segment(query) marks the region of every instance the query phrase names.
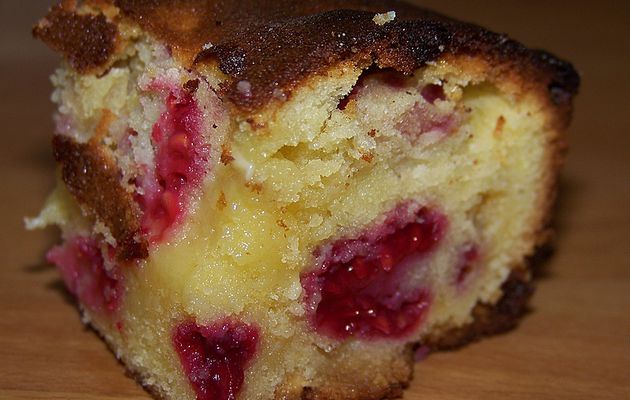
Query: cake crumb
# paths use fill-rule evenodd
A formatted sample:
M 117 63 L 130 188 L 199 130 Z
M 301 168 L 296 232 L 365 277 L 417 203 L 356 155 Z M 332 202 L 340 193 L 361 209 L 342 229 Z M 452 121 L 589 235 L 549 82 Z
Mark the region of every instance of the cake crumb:
M 232 156 L 230 147 L 224 144 L 220 147 L 222 147 L 222 151 L 220 156 L 220 160 L 222 164 L 227 166 L 227 165 L 231 163 L 235 158 Z
M 258 194 L 262 194 L 263 190 L 263 186 L 261 183 L 252 181 L 251 180 L 247 182 L 246 182 L 245 186 L 253 192 L 253 193 Z
M 393 21 L 396 17 L 396 12 L 394 11 L 388 11 L 390 12 L 376 14 L 373 19 L 374 23 L 375 23 L 380 26 L 384 25 L 389 22 Z
M 217 201 L 217 209 L 222 210 L 227 206 L 227 200 L 225 195 L 223 191 L 222 190 Z
M 502 135 L 505 124 L 506 121 L 504 116 L 502 115 L 497 119 L 495 128 L 493 132 L 493 137 L 496 139 L 500 139 Z

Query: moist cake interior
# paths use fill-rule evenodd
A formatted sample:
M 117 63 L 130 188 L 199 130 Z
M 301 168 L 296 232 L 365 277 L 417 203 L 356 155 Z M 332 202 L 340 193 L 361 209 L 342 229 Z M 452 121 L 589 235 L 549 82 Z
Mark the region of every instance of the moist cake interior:
M 130 52 L 101 76 L 81 74 L 66 66 L 54 74 L 57 145 L 66 149 L 92 148 L 119 168 L 124 189 L 142 213 L 140 230 L 148 246 L 146 259 L 131 261 L 118 258 L 119 236 L 76 198 L 61 180 L 39 217 L 30 221 L 30 226 L 60 225 L 65 243 L 51 250 L 48 259 L 58 265 L 69 288 L 80 300 L 84 315 L 142 382 L 166 398 L 209 398 L 299 396 L 303 387 L 317 387 L 324 398 L 347 388 L 349 398 L 357 386 L 365 386 L 373 398 L 385 394 L 393 382 L 408 381 L 411 343 L 432 344 L 449 331 L 470 324 L 476 304 L 495 304 L 502 295 L 501 285 L 534 249 L 542 225 L 554 154 L 553 142 L 558 138 L 537 94 L 516 95 L 456 61 L 430 63 L 408 75 L 374 65 L 342 63 L 311 77 L 289 96 L 278 92 L 282 104 L 239 119 L 231 117 L 233 110 L 216 96 L 225 77 L 214 69 L 196 73 L 177 64 L 165 46 L 141 35 Z M 236 88 L 247 97 L 250 83 L 243 80 Z M 214 381 L 208 374 L 224 377 Z

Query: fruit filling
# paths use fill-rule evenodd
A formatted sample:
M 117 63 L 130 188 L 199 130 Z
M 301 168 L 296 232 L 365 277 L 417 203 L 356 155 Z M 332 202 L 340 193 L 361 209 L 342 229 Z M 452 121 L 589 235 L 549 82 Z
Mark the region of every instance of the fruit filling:
M 345 111 L 350 103 L 372 92 L 370 88 L 378 86 L 384 86 L 391 90 L 404 92 L 417 96 L 417 101 L 402 115 L 398 121 L 394 121 L 396 129 L 404 136 L 413 141 L 424 134 L 433 133 L 437 139 L 445 137 L 457 127 L 459 120 L 452 104 L 448 103 L 444 89 L 441 84 L 428 84 L 421 87 L 416 87 L 413 80 L 398 72 L 392 70 L 369 69 L 360 75 L 356 83 L 349 94 L 342 98 L 338 104 L 337 109 Z
M 235 400 L 244 382 L 244 372 L 255 353 L 259 342 L 259 333 L 256 327 L 233 320 L 225 320 L 209 326 L 201 326 L 192 321 L 185 322 L 175 328 L 173 335 L 173 344 L 178 354 L 184 370 L 197 396 L 197 400 Z
M 346 109 L 349 103 L 356 100 L 361 95 L 363 90 L 372 82 L 373 82 L 397 89 L 403 89 L 407 83 L 407 78 L 401 73 L 387 69 L 382 70 L 380 69 L 371 68 L 361 74 L 349 94 L 342 98 L 338 104 L 337 108 L 342 111 Z
M 401 120 L 396 124 L 396 128 L 400 131 L 402 135 L 412 139 L 417 139 L 419 136 L 431 133 L 438 139 L 445 137 L 456 129 L 459 123 L 460 119 L 455 111 L 452 104 L 448 102 L 442 85 L 434 84 L 430 84 L 423 86 L 420 90 L 420 99 L 403 115 Z
M 444 101 L 446 98 L 443 87 L 441 85 L 433 84 L 428 84 L 421 89 L 421 94 L 423 99 L 430 104 L 434 104 L 438 100 Z
M 110 314 L 118 310 L 123 290 L 122 277 L 116 265 L 106 266 L 99 242 L 94 238 L 78 236 L 68 240 L 64 244 L 52 248 L 47 255 L 47 260 L 57 266 L 68 289 L 72 295 L 76 296 L 89 311 Z
M 344 239 L 318 249 L 315 253 L 319 266 L 313 271 L 302 276 L 302 285 L 305 291 L 305 301 L 311 316 L 311 322 L 317 332 L 340 339 L 352 336 L 364 338 L 398 338 L 411 333 L 422 321 L 430 306 L 432 295 L 429 287 L 421 282 L 409 284 L 411 276 L 424 266 L 423 259 L 437 247 L 445 233 L 447 222 L 445 216 L 429 208 L 403 204 L 390 213 L 383 224 L 363 233 L 356 239 Z
M 152 139 L 155 149 L 155 171 L 150 171 L 140 180 L 143 193 L 138 200 L 143 211 L 143 232 L 148 235 L 151 242 L 158 242 L 162 240 L 166 231 L 171 227 L 181 222 L 186 213 L 186 208 L 194 189 L 200 185 L 206 173 L 206 167 L 209 157 L 209 147 L 204 141 L 201 130 L 203 115 L 191 93 L 183 92 L 177 95 L 171 94 L 167 97 L 165 110 L 153 128 Z
M 458 263 L 455 270 L 456 273 L 455 278 L 455 283 L 458 288 L 463 288 L 466 282 L 470 280 L 471 275 L 473 274 L 475 267 L 480 258 L 479 249 L 477 245 L 468 243 L 464 247 L 460 253 Z

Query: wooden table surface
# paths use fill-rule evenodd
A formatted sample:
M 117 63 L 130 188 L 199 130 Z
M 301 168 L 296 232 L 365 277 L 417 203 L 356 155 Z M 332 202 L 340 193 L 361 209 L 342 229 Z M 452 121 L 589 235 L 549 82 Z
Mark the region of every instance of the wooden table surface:
M 584 78 L 570 135 L 571 152 L 563 177 L 557 217 L 558 234 L 557 251 L 547 266 L 548 274 L 539 280 L 532 311 L 516 331 L 483 341 L 454 352 L 436 354 L 417 365 L 414 380 L 404 399 L 630 399 L 630 100 L 630 2 L 618 1 L 562 1 L 460 1 L 432 0 L 423 3 L 457 17 L 503 31 L 533 47 L 545 48 L 573 61 Z M 84 328 L 54 269 L 43 262 L 43 253 L 56 241 L 56 231 L 25 232 L 21 217 L 36 214 L 52 184 L 53 165 L 49 147 L 51 130 L 48 75 L 56 65 L 56 57 L 42 45 L 30 39 L 30 25 L 43 14 L 48 2 L 43 0 L 0 0 L 0 119 L 3 124 L 4 145 L 0 146 L 0 165 L 2 188 L 0 247 L 0 399 L 149 399 L 149 395 L 124 374 L 124 370 L 93 332 Z

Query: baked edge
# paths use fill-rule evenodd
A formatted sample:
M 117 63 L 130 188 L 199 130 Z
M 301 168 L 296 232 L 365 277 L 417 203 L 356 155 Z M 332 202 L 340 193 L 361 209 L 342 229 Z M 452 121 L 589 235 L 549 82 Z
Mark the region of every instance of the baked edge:
M 113 56 L 119 48 L 120 38 L 117 24 L 109 20 L 102 12 L 96 13 L 78 13 L 74 6 L 67 1 L 62 2 L 50 8 L 48 14 L 33 27 L 32 32 L 34 37 L 41 40 L 54 50 L 62 55 L 77 72 L 84 74 L 101 74 L 113 63 Z
M 136 26 L 169 47 L 180 63 L 187 68 L 204 68 L 209 65 L 225 76 L 221 95 L 243 113 L 252 113 L 284 100 L 309 77 L 323 74 L 336 64 L 351 61 L 364 68 L 374 63 L 408 74 L 425 64 L 447 56 L 476 56 L 492 64 L 503 65 L 545 88 L 552 102 L 560 106 L 570 102 L 579 87 L 579 76 L 571 64 L 543 51 L 529 49 L 505 35 L 495 33 L 475 25 L 454 20 L 428 10 L 395 0 L 320 0 L 316 2 L 296 2 L 288 0 L 247 0 L 236 2 L 193 0 L 84 0 L 87 12 L 68 4 L 55 6 L 34 30 L 34 35 L 62 54 L 79 73 L 101 73 L 114 62 L 123 45 L 121 35 L 109 32 L 123 25 Z M 374 14 L 391 10 L 397 11 L 397 19 L 379 26 L 372 20 Z M 241 80 L 250 83 L 251 91 L 238 90 Z M 82 37 L 78 28 L 92 33 Z M 288 37 L 292 38 L 292 46 L 285 46 Z M 53 34 L 64 31 L 74 33 L 69 35 Z
M 60 168 L 61 176 L 69 191 L 88 215 L 103 223 L 116 241 L 117 247 L 116 257 L 121 261 L 129 261 L 149 257 L 148 244 L 141 233 L 140 211 L 131 193 L 123 187 L 121 181 L 122 173 L 114 160 L 107 154 L 103 150 L 94 138 L 86 143 L 79 143 L 70 137 L 59 135 L 54 135 L 52 141 L 53 155 Z
M 529 277 L 529 272 L 533 269 L 543 260 L 539 257 L 531 257 L 517 273 L 513 273 L 507 281 L 502 285 L 503 295 L 495 305 L 479 303 L 475 306 L 474 319 L 470 324 L 452 330 L 440 338 L 434 338 L 422 344 L 430 347 L 432 351 L 455 350 L 471 342 L 481 340 L 489 336 L 506 332 L 516 327 L 521 319 L 528 311 L 528 300 L 534 292 L 534 286 Z M 421 343 L 413 343 L 405 346 L 403 357 L 406 368 L 396 372 L 396 375 L 406 375 L 407 379 L 396 382 L 390 382 L 384 387 L 360 387 L 354 392 L 352 397 L 347 396 L 348 392 L 343 388 L 328 387 L 324 390 L 315 387 L 305 386 L 290 394 L 285 393 L 276 395 L 273 400 L 384 400 L 400 398 L 412 380 L 415 362 L 414 351 Z M 125 368 L 126 375 L 136 381 L 153 397 L 160 400 L 170 400 L 156 385 L 149 385 L 144 382 L 144 377 L 118 358 L 119 363 Z M 106 343 L 109 350 L 116 356 L 116 350 L 110 342 L 88 318 L 87 325 Z M 549 247 L 541 247 L 539 253 L 543 253 Z M 79 306 L 80 313 L 85 314 Z

